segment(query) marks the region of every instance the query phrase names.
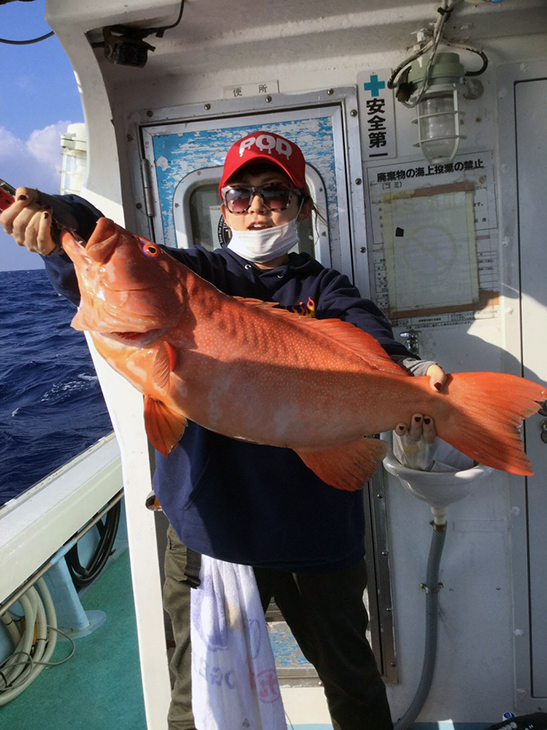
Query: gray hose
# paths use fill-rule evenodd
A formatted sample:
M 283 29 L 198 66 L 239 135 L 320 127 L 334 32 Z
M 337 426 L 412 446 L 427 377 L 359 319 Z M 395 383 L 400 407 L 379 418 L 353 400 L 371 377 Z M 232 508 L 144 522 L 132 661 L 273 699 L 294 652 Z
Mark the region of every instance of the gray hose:
M 440 563 L 446 535 L 446 524 L 434 526 L 428 561 L 426 582 L 423 586 L 426 592 L 426 613 L 424 657 L 420 681 L 413 700 L 403 716 L 395 723 L 394 730 L 407 730 L 419 714 L 426 700 L 430 690 L 433 678 L 436 660 L 437 646 L 438 612 L 439 573 Z

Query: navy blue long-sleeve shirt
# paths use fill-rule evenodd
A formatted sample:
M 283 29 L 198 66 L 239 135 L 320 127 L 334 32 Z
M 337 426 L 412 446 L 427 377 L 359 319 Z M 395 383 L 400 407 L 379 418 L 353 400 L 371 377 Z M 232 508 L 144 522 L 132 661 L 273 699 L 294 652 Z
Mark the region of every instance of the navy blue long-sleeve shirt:
M 189 422 L 181 441 L 166 458 L 157 452 L 153 484 L 159 502 L 182 542 L 193 550 L 226 561 L 287 570 L 328 572 L 353 566 L 364 554 L 364 514 L 362 493 L 337 490 L 321 481 L 292 450 L 253 444 L 228 438 Z M 324 267 L 306 254 L 290 254 L 288 263 L 274 270 L 261 270 L 226 248 L 211 252 L 201 247 L 169 250 L 173 256 L 227 294 L 278 302 L 283 307 L 300 311 L 314 309 L 318 318 L 339 318 L 350 322 L 375 337 L 389 354 L 412 357 L 403 345 L 394 340 L 390 324 L 373 302 L 363 298 L 345 275 Z M 79 293 L 73 266 L 65 254 L 44 257 L 47 272 L 56 290 L 77 304 Z M 78 232 L 87 239 L 100 212 L 79 197 L 65 196 L 78 223 Z

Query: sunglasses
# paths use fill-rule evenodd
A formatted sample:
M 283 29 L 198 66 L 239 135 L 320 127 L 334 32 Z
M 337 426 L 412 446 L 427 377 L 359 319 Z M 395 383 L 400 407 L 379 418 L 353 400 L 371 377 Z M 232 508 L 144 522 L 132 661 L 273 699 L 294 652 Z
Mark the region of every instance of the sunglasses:
M 298 192 L 296 187 L 279 183 L 271 183 L 261 186 L 253 186 L 241 185 L 233 186 L 229 185 L 222 188 L 221 193 L 224 203 L 230 213 L 239 214 L 246 213 L 249 209 L 255 196 L 259 195 L 265 206 L 271 211 L 281 211 L 287 209 L 292 199 L 293 192 Z

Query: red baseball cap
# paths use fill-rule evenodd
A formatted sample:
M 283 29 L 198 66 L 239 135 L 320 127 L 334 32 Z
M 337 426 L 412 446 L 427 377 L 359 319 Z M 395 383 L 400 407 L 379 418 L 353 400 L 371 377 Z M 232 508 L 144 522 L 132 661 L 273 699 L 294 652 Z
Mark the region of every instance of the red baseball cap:
M 224 164 L 222 177 L 219 186 L 219 192 L 227 183 L 230 178 L 242 167 L 248 164 L 259 160 L 278 165 L 289 177 L 295 186 L 307 194 L 309 193 L 305 177 L 305 159 L 299 147 L 289 140 L 275 133 L 261 130 L 250 134 L 234 143 L 228 151 Z

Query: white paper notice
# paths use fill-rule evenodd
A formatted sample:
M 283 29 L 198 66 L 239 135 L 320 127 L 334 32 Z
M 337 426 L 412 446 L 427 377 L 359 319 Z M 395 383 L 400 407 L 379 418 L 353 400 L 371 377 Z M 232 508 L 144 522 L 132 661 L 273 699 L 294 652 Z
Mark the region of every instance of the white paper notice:
M 386 267 L 389 295 L 389 307 L 391 316 L 430 310 L 438 311 L 473 307 L 479 301 L 479 287 L 473 204 L 473 184 L 463 183 L 383 195 L 382 200 Z

